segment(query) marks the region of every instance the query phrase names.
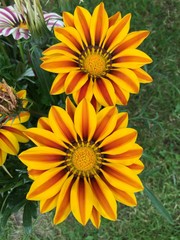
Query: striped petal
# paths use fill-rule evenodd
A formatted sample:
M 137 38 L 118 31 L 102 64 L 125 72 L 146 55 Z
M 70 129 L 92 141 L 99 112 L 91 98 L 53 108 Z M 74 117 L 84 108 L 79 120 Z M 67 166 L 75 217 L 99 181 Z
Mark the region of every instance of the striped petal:
M 119 113 L 117 117 L 117 121 L 116 126 L 114 129 L 114 131 L 122 128 L 127 128 L 128 122 L 128 114 L 125 112 L 121 112 L 123 113 Z
M 105 138 L 112 132 L 116 125 L 117 119 L 117 108 L 113 107 L 106 107 L 97 113 L 97 125 L 96 130 L 94 134 L 93 139 L 96 142 L 98 142 Z
M 50 94 L 53 95 L 60 94 L 64 92 L 64 87 L 65 81 L 68 75 L 68 73 L 59 73 L 54 80 L 52 85 L 51 87 Z
M 29 141 L 27 137 L 25 136 L 23 132 L 26 130 L 26 127 L 22 126 L 24 125 L 18 124 L 14 124 L 10 126 L 3 126 L 3 130 L 4 129 L 10 132 L 15 136 L 19 143 L 20 142 L 25 143 Z
M 71 49 L 79 54 L 80 54 L 83 48 L 83 43 L 80 35 L 76 29 L 72 27 L 66 27 L 64 28 L 55 28 L 55 31 L 54 31 L 56 38 L 60 41 L 64 43 Z
M 82 140 L 87 141 L 85 140 L 89 141 L 91 140 L 94 133 L 96 129 L 97 123 L 97 119 L 95 110 L 93 106 L 85 99 L 83 99 L 78 105 L 75 111 L 74 119 L 74 123 L 76 131 Z
M 91 39 L 90 34 L 90 29 L 89 31 L 91 19 L 91 14 L 84 8 L 77 6 L 74 12 L 74 23 L 76 28 L 81 36 L 82 39 L 86 46 L 88 46 L 90 43 Z
M 41 68 L 50 72 L 57 73 L 67 73 L 73 70 L 75 70 L 79 68 L 77 63 L 69 58 L 70 57 L 64 56 L 58 55 L 60 56 L 57 56 L 49 58 L 40 65 Z
M 19 146 L 17 138 L 10 132 L 4 129 L 0 129 L 0 146 L 1 150 L 5 152 L 10 154 L 15 155 L 19 152 Z
M 75 52 L 63 43 L 58 43 L 56 44 L 55 44 L 50 47 L 44 51 L 43 50 L 43 55 L 48 56 L 50 56 L 54 54 L 55 55 L 65 55 L 73 59 L 77 59 L 76 60 L 78 59 Z
M 34 147 L 27 149 L 29 150 L 24 151 L 18 156 L 21 161 L 27 166 L 31 169 L 41 170 L 45 170 L 50 169 L 56 167 L 64 162 L 64 156 L 67 154 L 58 149 L 42 146 L 38 146 L 40 147 Z
M 75 92 L 79 90 L 88 80 L 88 74 L 82 72 L 78 70 L 79 71 L 71 71 L 68 75 L 65 81 L 64 89 L 65 89 L 66 94 L 72 94 L 70 93 Z
M 7 153 L 5 152 L 0 148 L 0 166 L 2 166 L 6 160 L 7 157 Z
M 129 99 L 130 95 L 129 92 L 128 92 L 124 90 L 118 85 L 114 82 L 112 80 L 111 83 L 113 85 L 117 100 L 117 104 L 122 105 L 127 105 L 127 103 Z
M 89 80 L 89 78 L 87 82 L 86 80 L 86 83 L 77 91 L 73 93 L 73 98 L 77 104 L 81 102 L 81 100 L 85 98 L 89 101 L 91 101 L 91 100 L 93 96 L 93 84 L 94 84 L 92 79 Z
M 92 206 L 93 195 L 89 184 L 86 179 L 87 178 L 82 179 L 78 177 L 74 183 L 71 189 L 70 201 L 71 207 L 72 212 L 76 219 L 83 225 L 85 225 L 89 219 L 91 214 L 93 205 Z
M 44 199 L 40 201 L 40 213 L 45 213 L 50 211 L 55 208 L 57 204 L 58 194 L 56 194 L 56 195 L 48 199 Z
M 123 89 L 126 91 L 133 93 L 138 93 L 139 91 L 139 87 L 140 85 L 138 79 L 136 75 L 133 71 L 129 69 L 122 68 L 117 70 L 112 70 L 111 72 L 107 74 L 107 77 L 113 81 Z
M 94 194 L 93 201 L 95 207 L 100 214 L 104 217 L 111 220 L 116 220 L 117 216 L 117 205 L 114 196 L 111 191 L 108 187 L 102 180 L 100 177 L 95 177 L 91 179 L 91 184 L 92 190 Z
M 132 170 L 125 166 L 118 164 L 119 165 L 111 164 L 107 164 L 103 167 L 103 171 L 101 168 L 101 171 L 103 175 L 110 185 L 111 185 L 116 188 L 126 192 L 130 192 L 134 193 L 135 192 L 141 191 L 143 190 L 143 186 L 139 178 Z
M 126 49 L 114 57 L 112 63 L 114 67 L 123 68 L 129 68 L 134 69 L 139 68 L 144 65 L 152 62 L 152 60 L 148 55 L 141 51 L 137 49 Z
M 70 195 L 73 182 L 73 175 L 71 175 L 71 176 L 67 178 L 63 185 L 59 194 L 57 203 L 56 208 L 56 210 L 54 218 L 54 224 L 58 224 L 65 220 L 70 213 L 71 212 L 70 201 Z M 75 198 L 74 200 L 76 200 Z
M 142 155 L 143 151 L 142 147 L 137 144 L 133 144 L 130 149 L 120 154 L 112 155 L 106 155 L 105 158 L 109 162 L 115 163 L 120 164 L 118 163 L 128 166 L 134 164 L 137 160 L 139 164 L 139 159 Z
M 114 89 L 110 81 L 104 78 L 100 78 L 102 79 L 97 79 L 94 83 L 94 89 L 93 87 L 94 95 L 95 97 L 100 104 L 104 106 L 115 105 L 116 103 L 116 97 Z
M 52 131 L 52 130 L 50 126 L 49 119 L 46 117 L 41 117 L 38 119 L 37 128 L 47 129 L 46 130 Z
M 53 168 L 41 174 L 33 183 L 26 197 L 29 200 L 43 200 L 48 199 L 56 195 L 60 190 L 67 177 L 68 173 L 65 171 L 63 171 L 64 167 L 59 167 L 57 168 Z
M 100 226 L 101 221 L 101 217 L 99 213 L 96 209 L 97 208 L 93 207 L 92 212 L 90 219 L 93 225 L 97 228 L 101 227 Z
M 63 12 L 63 20 L 66 27 L 68 26 L 75 27 L 74 24 L 74 17 L 71 13 L 67 12 Z
M 101 45 L 106 35 L 108 29 L 109 23 L 108 16 L 106 11 L 104 8 L 104 3 L 101 2 L 94 10 L 92 15 L 90 28 L 91 40 L 92 46 L 98 45 L 97 46 Z
M 107 51 L 110 51 L 126 37 L 128 33 L 130 26 L 130 24 L 131 14 L 128 14 L 125 16 L 115 24 L 110 27 L 107 32 L 107 35 L 105 39 L 103 44 L 103 48 L 107 49 Z
M 46 171 L 44 170 L 40 170 L 32 169 L 28 168 L 28 173 L 29 179 L 30 177 L 33 181 L 34 180 L 38 177 L 43 173 Z
M 135 174 L 139 174 L 143 171 L 144 167 L 144 165 L 141 160 L 137 159 L 139 160 L 137 160 L 132 164 L 127 167 L 132 170 Z
M 50 131 L 43 129 L 34 128 L 30 128 L 25 131 L 25 135 L 38 146 L 45 146 L 59 149 L 63 151 L 66 147 L 66 146 L 55 134 Z
M 72 121 L 74 121 L 74 115 L 76 107 L 75 106 L 72 101 L 71 101 L 69 97 L 67 97 L 66 100 L 66 110 L 69 116 L 71 117 Z
M 72 120 L 68 114 L 65 110 L 61 108 L 56 106 L 52 106 L 49 112 L 49 117 L 50 125 L 55 135 L 63 141 L 67 143 L 71 144 L 75 141 L 77 141 L 77 137 Z
M 137 48 L 144 40 L 149 34 L 149 31 L 137 31 L 129 33 L 123 41 L 116 47 L 115 48 L 112 53 L 113 56 L 114 54 L 114 56 L 118 54 L 122 51 L 128 48 Z
M 122 13 L 118 12 L 116 13 L 109 18 L 109 27 L 110 27 L 115 24 L 117 24 L 115 23 L 121 19 L 121 14 Z
M 125 128 L 127 129 L 120 129 L 114 132 L 109 136 L 103 140 L 101 144 L 100 143 L 99 148 L 101 148 L 101 152 L 105 154 L 110 154 L 114 155 L 122 153 L 130 149 L 131 149 L 132 144 L 135 143 L 137 136 L 137 131 L 133 129 L 129 128 Z
M 133 71 L 136 75 L 138 79 L 139 82 L 142 83 L 149 83 L 153 81 L 152 77 L 146 72 L 142 69 L 140 68 L 136 69 L 133 69 Z

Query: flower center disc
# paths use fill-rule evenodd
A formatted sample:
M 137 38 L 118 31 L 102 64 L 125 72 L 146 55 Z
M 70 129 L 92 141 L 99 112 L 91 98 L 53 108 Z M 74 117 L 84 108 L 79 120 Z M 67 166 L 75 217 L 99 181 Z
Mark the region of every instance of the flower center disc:
M 20 22 L 19 27 L 19 28 L 23 29 L 28 30 L 28 27 L 26 23 L 22 22 Z
M 106 61 L 104 57 L 97 53 L 95 53 L 88 55 L 84 60 L 84 68 L 89 74 L 98 76 L 103 74 L 105 72 L 106 68 Z
M 74 152 L 72 158 L 72 162 L 75 168 L 80 171 L 88 171 L 92 169 L 96 163 L 96 155 L 94 151 L 89 147 L 78 147 Z

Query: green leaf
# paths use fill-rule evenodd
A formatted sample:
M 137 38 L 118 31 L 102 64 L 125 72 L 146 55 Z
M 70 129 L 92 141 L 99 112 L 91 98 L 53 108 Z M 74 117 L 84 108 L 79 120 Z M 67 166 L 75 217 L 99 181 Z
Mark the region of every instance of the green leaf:
M 37 216 L 37 207 L 36 203 L 29 201 L 27 201 L 24 207 L 23 218 L 23 223 L 24 229 L 26 234 L 30 234 L 32 231 L 32 218 L 36 218 Z
M 170 214 L 160 201 L 159 201 L 153 193 L 154 192 L 150 191 L 144 184 L 144 191 L 147 196 L 151 201 L 152 204 L 158 211 L 169 223 L 173 224 L 173 220 Z

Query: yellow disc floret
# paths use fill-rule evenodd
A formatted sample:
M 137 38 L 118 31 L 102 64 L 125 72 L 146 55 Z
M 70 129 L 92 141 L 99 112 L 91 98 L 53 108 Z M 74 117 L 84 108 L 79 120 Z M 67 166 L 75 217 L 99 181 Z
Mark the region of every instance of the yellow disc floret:
M 83 66 L 86 72 L 88 72 L 90 75 L 97 76 L 103 75 L 106 70 L 106 59 L 101 55 L 97 53 L 95 53 L 87 55 L 85 59 L 84 60 L 84 66 Z
M 86 146 L 84 147 L 80 147 L 75 150 L 72 156 L 72 162 L 75 168 L 79 171 L 87 171 L 92 170 L 96 163 L 96 155 L 92 148 Z

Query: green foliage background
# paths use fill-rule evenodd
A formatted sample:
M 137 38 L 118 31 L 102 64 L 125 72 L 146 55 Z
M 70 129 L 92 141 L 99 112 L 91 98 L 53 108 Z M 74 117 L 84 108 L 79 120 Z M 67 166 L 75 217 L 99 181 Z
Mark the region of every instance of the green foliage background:
M 143 182 L 147 188 L 143 193 L 137 194 L 138 204 L 137 208 L 128 208 L 119 204 L 118 221 L 113 222 L 103 219 L 99 230 L 96 229 L 89 223 L 85 228 L 78 223 L 70 216 L 66 221 L 59 225 L 53 227 L 52 220 L 53 214 L 34 215 L 36 204 L 24 202 L 23 189 L 29 187 L 29 181 L 26 177 L 26 169 L 20 166 L 21 171 L 17 172 L 12 170 L 11 174 L 16 177 L 10 181 L 6 173 L 0 168 L 0 185 L 7 186 L 0 189 L 2 194 L 3 191 L 8 191 L 12 194 L 9 199 L 10 209 L 16 206 L 13 210 L 15 213 L 10 218 L 6 226 L 3 224 L 8 216 L 8 210 L 4 219 L 0 219 L 2 224 L 1 233 L 1 239 L 13 239 L 18 240 L 22 239 L 41 240 L 59 239 L 112 240 L 178 240 L 180 235 L 179 223 L 178 196 L 178 160 L 180 160 L 178 149 L 179 145 L 179 133 L 178 124 L 180 113 L 179 90 L 179 58 L 180 54 L 178 44 L 180 42 L 179 25 L 179 13 L 180 5 L 179 0 L 104 0 L 105 6 L 110 16 L 120 10 L 123 16 L 130 12 L 132 13 L 131 30 L 142 30 L 146 29 L 151 31 L 150 35 L 141 46 L 140 48 L 153 58 L 153 64 L 147 66 L 146 69 L 154 80 L 151 84 L 145 85 L 141 85 L 141 89 L 139 95 L 131 95 L 128 106 L 121 107 L 121 110 L 128 111 L 129 115 L 130 126 L 138 130 L 139 134 L 138 141 L 140 145 L 144 147 L 144 153 L 142 159 L 145 165 L 145 169 L 141 177 Z M 22 61 L 22 57 L 19 52 L 19 43 L 14 44 L 13 38 L 2 38 L 0 40 L 0 81 L 3 77 L 18 90 L 24 88 L 28 90 L 29 96 L 34 102 L 32 109 L 35 117 L 30 121 L 32 125 L 36 123 L 36 119 L 42 114 L 46 113 L 51 103 L 61 104 L 64 96 L 48 98 L 42 99 L 41 95 L 44 88 L 41 82 L 38 83 L 39 89 L 34 89 L 35 83 L 34 73 L 29 68 L 26 63 Z M 73 12 L 74 7 L 78 4 L 78 1 L 46 0 L 42 1 L 43 9 L 49 12 L 57 12 L 58 14 L 65 10 Z M 90 11 L 101 1 L 97 0 L 85 0 L 81 5 L 85 7 Z M 17 169 L 19 164 L 15 157 L 10 157 L 7 162 L 8 169 L 12 169 L 13 160 L 17 163 Z M 53 78 L 53 74 L 46 73 L 44 77 L 48 79 L 47 84 L 47 89 L 49 88 Z M 22 210 L 18 211 L 25 204 L 27 210 L 23 215 Z M 32 233 L 28 228 L 32 219 L 33 226 Z M 28 53 L 27 49 L 34 47 L 23 45 L 26 54 Z M 27 212 L 33 212 L 32 218 L 26 215 Z M 24 224 L 26 232 L 22 226 L 23 217 L 24 217 Z M 32 61 L 32 66 L 38 61 L 35 56 L 34 64 Z M 23 176 L 24 182 L 17 180 Z M 6 1 L 7 6 L 13 1 Z M 5 206 L 1 205 L 1 213 Z M 34 101 L 39 97 L 38 104 Z M 50 41 L 55 41 L 52 35 Z M 156 198 L 150 193 L 153 192 Z M 162 202 L 162 206 L 158 201 Z

